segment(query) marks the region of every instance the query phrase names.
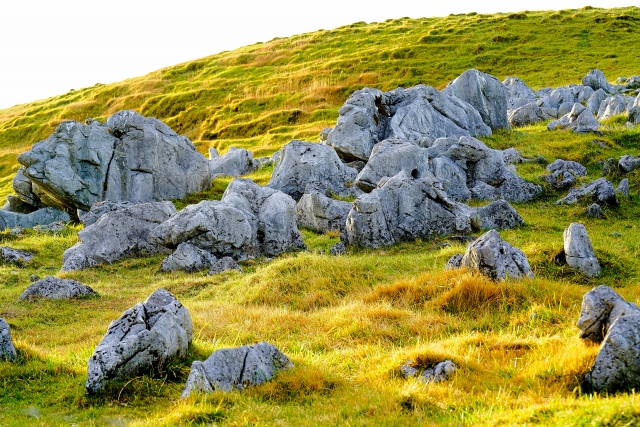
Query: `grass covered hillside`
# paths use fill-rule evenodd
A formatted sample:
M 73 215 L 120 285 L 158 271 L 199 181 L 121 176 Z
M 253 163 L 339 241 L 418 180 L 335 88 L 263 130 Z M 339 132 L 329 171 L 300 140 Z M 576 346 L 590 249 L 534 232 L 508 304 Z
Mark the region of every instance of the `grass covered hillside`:
M 60 231 L 0 231 L 0 245 L 34 252 L 34 261 L 20 266 L 0 263 L 0 316 L 9 323 L 18 353 L 18 363 L 0 362 L 0 426 L 95 426 L 438 425 L 528 425 L 637 426 L 640 409 L 634 390 L 613 395 L 585 394 L 580 381 L 593 362 L 599 347 L 580 341 L 576 325 L 583 295 L 595 285 L 607 284 L 628 300 L 640 302 L 640 169 L 628 174 L 631 195 L 614 208 L 603 207 L 606 219 L 587 218 L 584 212 L 590 201 L 571 205 L 554 205 L 566 192 L 556 192 L 541 180 L 545 166 L 534 162 L 517 165 L 519 175 L 545 187 L 545 194 L 531 203 L 513 204 L 526 225 L 500 232 L 502 238 L 525 253 L 536 278 L 495 283 L 467 270 L 445 271 L 444 264 L 466 246 L 452 239 L 416 240 L 376 250 L 349 247 L 345 256 L 327 255 L 339 234 L 302 231 L 308 250 L 241 262 L 244 272 L 233 271 L 214 276 L 198 273 L 160 273 L 161 256 L 128 259 L 80 271 L 60 273 L 63 252 L 77 242 L 80 226 L 69 224 Z M 9 194 L 18 154 L 50 134 L 63 119 L 103 118 L 122 109 L 134 109 L 144 115 L 155 116 L 193 140 L 202 153 L 212 146 L 223 152 L 231 145 L 249 148 L 258 156 L 269 154 L 293 138 L 317 141 L 321 128 L 334 126 L 340 106 L 353 91 L 368 86 L 385 90 L 422 83 L 440 87 L 472 66 L 499 78 L 515 74 L 535 89 L 575 83 L 591 69 L 600 67 L 609 79 L 640 74 L 640 8 L 576 10 L 487 15 L 471 14 L 428 19 L 403 19 L 371 24 L 364 23 L 262 43 L 172 67 L 119 83 L 76 90 L 57 97 L 0 111 L 0 195 Z M 143 375 L 111 384 L 95 398 L 84 395 L 88 360 L 112 320 L 159 288 L 168 289 L 191 311 L 195 336 L 185 361 L 177 361 L 154 375 Z M 603 135 L 547 131 L 545 123 L 496 133 L 482 141 L 494 149 L 516 148 L 525 156 L 579 161 L 588 168 L 582 183 L 601 177 L 601 160 L 630 154 L 640 158 L 640 127 L 628 128 L 624 116 L 607 120 Z M 277 345 L 296 365 L 272 381 L 245 391 L 179 398 L 193 361 L 206 359 L 214 350 L 264 341 Z M 603 273 L 593 280 L 553 261 L 563 246 L 562 232 L 572 222 L 585 224 Z M 101 297 L 69 301 L 17 301 L 33 275 L 70 278 L 92 287 Z M 397 368 L 409 359 L 423 367 L 446 358 L 455 362 L 458 369 L 449 381 L 427 384 L 402 378 Z M 215 178 L 212 190 L 174 202 L 178 208 L 206 199 L 219 199 L 232 178 Z M 268 183 L 272 169 L 265 168 L 248 175 L 261 185 Z M 623 176 L 612 176 L 616 187 Z

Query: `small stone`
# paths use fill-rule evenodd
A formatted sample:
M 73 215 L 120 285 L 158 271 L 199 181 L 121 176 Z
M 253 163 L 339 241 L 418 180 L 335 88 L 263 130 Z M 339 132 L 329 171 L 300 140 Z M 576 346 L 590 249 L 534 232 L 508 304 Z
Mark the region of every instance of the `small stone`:
M 586 213 L 587 217 L 601 219 L 605 219 L 605 216 L 603 212 L 601 206 L 596 203 L 595 203 L 591 205 L 586 209 Z
M 222 273 L 226 271 L 232 270 L 236 270 L 240 272 L 243 272 L 242 268 L 230 257 L 226 256 L 215 262 L 212 266 L 208 274 L 209 275 L 213 275 Z
M 59 300 L 64 299 L 95 297 L 99 296 L 91 287 L 83 285 L 77 281 L 57 278 L 49 275 L 45 279 L 37 281 L 30 286 L 20 295 L 19 300 L 42 298 Z
M 523 277 L 533 277 L 528 261 L 524 253 L 501 239 L 496 230 L 490 230 L 468 245 L 465 253 L 461 261 L 461 266 L 478 271 L 482 274 L 496 281 L 502 281 L 508 279 L 517 279 Z
M 463 254 L 459 253 L 450 258 L 447 262 L 445 266 L 445 270 L 451 270 L 460 268 L 462 262 Z
M 618 194 L 620 194 L 626 198 L 630 197 L 629 196 L 629 182 L 628 178 L 626 178 L 621 181 L 619 185 L 616 189 L 615 192 Z
M 346 255 L 346 248 L 344 243 L 343 242 L 339 242 L 334 245 L 331 248 L 330 252 L 332 256 Z
M 21 265 L 29 262 L 33 259 L 34 255 L 29 252 L 15 249 L 7 247 L 0 247 L 0 257 L 4 261 L 9 263 Z
M 566 256 L 566 261 L 568 266 L 581 272 L 589 277 L 597 277 L 600 273 L 600 266 L 590 241 L 585 227 L 581 224 L 575 223 L 571 223 L 568 228 L 564 230 L 564 249 Z

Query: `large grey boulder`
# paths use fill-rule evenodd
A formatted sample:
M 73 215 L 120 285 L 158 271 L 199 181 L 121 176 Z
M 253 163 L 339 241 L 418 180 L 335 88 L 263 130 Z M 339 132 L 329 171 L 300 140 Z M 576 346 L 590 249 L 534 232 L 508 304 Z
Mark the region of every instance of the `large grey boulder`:
M 583 77 L 582 82 L 583 85 L 591 87 L 594 91 L 601 89 L 608 93 L 612 93 L 612 86 L 608 83 L 604 74 L 601 70 L 597 69 L 592 69 L 587 75 Z
M 468 245 L 460 264 L 463 267 L 478 271 L 482 274 L 494 280 L 499 281 L 510 279 L 518 279 L 522 277 L 533 277 L 528 261 L 524 253 L 501 239 L 497 231 L 490 230 Z
M 628 102 L 633 98 L 619 95 L 614 96 L 610 96 L 601 102 L 599 109 L 597 113 L 597 120 L 603 120 L 619 115 L 627 113 Z
M 507 106 L 507 110 L 513 110 L 535 101 L 538 97 L 522 80 L 517 77 L 509 77 L 508 75 L 502 83 L 507 90 L 508 95 Z
M 106 334 L 96 348 L 88 363 L 88 377 L 85 388 L 88 395 L 94 395 L 104 388 L 106 381 L 113 380 L 123 380 L 144 372 L 161 369 L 174 359 L 185 357 L 193 335 L 193 327 L 189 311 L 169 292 L 159 288 L 143 303 L 139 303 L 124 312 L 121 317 L 110 324 Z
M 600 124 L 594 117 L 590 110 L 576 102 L 570 112 L 559 119 L 551 122 L 547 126 L 547 130 L 568 129 L 577 133 L 598 132 Z
M 99 295 L 90 287 L 73 280 L 62 279 L 51 276 L 47 276 L 45 279 L 39 280 L 31 285 L 20 295 L 19 300 L 43 298 L 48 299 L 54 299 L 58 300 L 91 297 L 96 297 Z
M 631 172 L 636 169 L 640 167 L 640 158 L 637 158 L 631 155 L 623 155 L 618 162 L 619 168 L 622 172 L 627 173 Z
M 441 137 L 484 136 L 491 135 L 491 129 L 484 123 L 480 114 L 473 106 L 461 99 L 428 86 L 419 85 L 408 89 L 400 88 L 387 92 L 367 88 L 354 92 L 339 111 L 339 117 L 336 125 L 327 136 L 327 144 L 335 148 L 341 158 L 347 161 L 358 160 L 367 161 L 375 144 L 389 138 L 396 137 L 422 145 Z
M 192 244 L 187 242 L 184 242 L 179 244 L 175 251 L 163 260 L 161 266 L 161 271 L 166 272 L 179 270 L 183 270 L 189 272 L 193 272 L 210 268 L 218 260 L 215 256 L 209 252 L 199 248 Z
M 475 69 L 470 69 L 451 82 L 443 92 L 453 95 L 467 102 L 478 110 L 484 122 L 492 129 L 510 128 L 509 122 L 507 116 L 507 110 L 508 92 L 504 85 L 496 78 L 488 74 L 483 73 Z
M 297 226 L 300 228 L 307 228 L 322 233 L 334 230 L 344 231 L 347 216 L 354 203 L 332 199 L 320 193 L 314 192 L 312 193 L 303 195 L 297 204 L 296 213 Z
M 214 157 L 209 161 L 209 165 L 211 176 L 221 175 L 238 177 L 254 170 L 254 161 L 252 153 L 242 148 L 230 147 L 226 154 L 220 156 Z
M 430 176 L 429 165 L 428 150 L 406 140 L 395 138 L 391 138 L 381 142 L 374 147 L 371 153 L 369 160 L 361 171 L 357 176 L 354 184 L 364 191 L 371 191 L 376 188 L 379 181 L 384 177 L 388 177 L 396 175 L 399 171 L 404 171 L 416 178 Z
M 640 310 L 636 304 L 625 301 L 621 296 L 608 286 L 601 285 L 592 289 L 583 296 L 580 315 L 577 325 L 580 330 L 580 338 L 594 342 L 599 343 L 603 341 L 604 337 L 617 319 L 623 316 L 631 314 L 640 314 Z
M 577 182 L 577 178 L 584 176 L 586 176 L 587 172 L 586 168 L 579 163 L 573 161 L 569 161 L 558 159 L 548 165 L 546 170 L 550 173 L 542 178 L 548 183 L 548 184 L 556 189 L 563 190 L 572 187 Z
M 119 112 L 109 117 L 104 125 L 94 120 L 85 125 L 74 121 L 62 122 L 50 137 L 35 144 L 31 149 L 18 157 L 18 161 L 25 167 L 23 173 L 41 192 L 38 196 L 43 203 L 64 210 L 74 216 L 77 209 L 88 211 L 94 203 L 102 200 L 141 202 L 158 201 L 183 198 L 190 193 L 206 190 L 211 183 L 208 161 L 187 138 L 178 135 L 162 122 L 154 118 L 146 118 L 131 110 Z
M 482 229 L 510 229 L 524 224 L 524 220 L 510 204 L 504 200 L 497 200 L 485 206 L 474 209 L 474 215 L 472 221 L 472 227 Z
M 57 222 L 69 222 L 71 219 L 68 213 L 60 210 L 49 207 L 36 210 L 30 213 L 20 213 L 4 210 L 0 210 L 0 229 L 11 229 L 16 227 L 27 228 L 31 228 L 40 225 L 46 225 Z
M 543 100 L 537 100 L 508 111 L 508 119 L 511 126 L 516 127 L 520 127 L 537 123 L 543 121 L 558 118 L 558 112 L 556 109 L 545 107 Z
M 597 277 L 600 273 L 600 266 L 592 246 L 585 227 L 581 224 L 575 223 L 571 223 L 567 229 L 563 232 L 564 244 L 564 249 L 567 265 L 572 268 L 577 270 L 590 277 Z
M 577 188 L 573 188 L 569 191 L 568 195 L 563 198 L 556 201 L 556 204 L 573 204 L 582 199 L 587 199 L 599 204 L 605 203 L 611 206 L 618 206 L 618 200 L 612 183 L 605 178 L 600 178 Z
M 0 317 L 0 360 L 6 360 L 11 362 L 15 362 L 17 358 L 17 354 L 11 337 L 10 328 L 6 321 Z
M 116 202 L 106 201 L 95 203 L 88 212 L 79 211 L 79 217 L 80 221 L 84 223 L 85 228 L 93 224 L 103 215 L 108 212 L 125 209 L 130 207 L 135 204 L 127 201 Z
M 592 113 L 593 115 L 597 115 L 600 109 L 601 104 L 608 96 L 606 92 L 602 89 L 597 89 L 591 96 L 587 101 L 586 106 Z
M 286 251 L 305 247 L 296 224 L 296 203 L 290 196 L 272 188 L 259 186 L 249 179 L 236 179 L 229 184 L 220 201 L 203 201 L 195 205 L 188 206 L 157 227 L 151 235 L 152 239 L 159 244 L 169 248 L 176 248 L 180 243 L 188 242 L 219 257 L 230 256 L 237 259 L 261 256 L 276 256 Z
M 186 398 L 195 392 L 204 393 L 211 393 L 215 391 L 222 391 L 229 392 L 233 390 L 242 391 L 248 387 L 261 384 L 270 380 L 280 371 L 294 368 L 289 358 L 276 347 L 266 342 L 261 342 L 254 345 L 223 349 L 218 350 L 211 354 L 204 362 L 194 361 L 184 389 L 180 398 Z
M 293 140 L 282 148 L 282 156 L 273 171 L 268 187 L 278 190 L 298 200 L 306 191 L 307 187 L 323 186 L 328 190 L 338 193 L 346 192 L 346 183 L 355 179 L 354 170 L 344 166 L 334 149 L 326 145 L 307 142 L 297 140 Z
M 117 260 L 128 256 L 147 255 L 162 253 L 171 253 L 164 247 L 159 245 L 148 236 L 158 226 L 170 218 L 176 211 L 174 205 L 170 202 L 153 202 L 134 205 L 124 209 L 108 212 L 101 216 L 98 221 L 80 231 L 78 235 L 80 242 L 64 252 L 62 271 L 78 270 L 102 264 L 109 264 Z
M 466 201 L 472 197 L 471 191 L 467 188 L 467 174 L 460 164 L 445 156 L 441 156 L 431 160 L 430 165 L 430 170 L 435 177 L 443 183 L 443 187 L 451 199 L 457 201 Z M 466 167 L 466 163 L 463 165 Z

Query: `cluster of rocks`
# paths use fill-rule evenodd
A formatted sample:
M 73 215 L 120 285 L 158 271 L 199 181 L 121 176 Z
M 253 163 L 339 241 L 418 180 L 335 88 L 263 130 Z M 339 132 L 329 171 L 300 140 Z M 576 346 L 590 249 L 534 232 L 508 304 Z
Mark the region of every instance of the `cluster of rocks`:
M 209 148 L 209 165 L 211 177 L 224 176 L 231 176 L 238 177 L 246 174 L 266 166 L 270 166 L 275 160 L 271 157 L 265 157 L 254 159 L 252 152 L 242 148 L 230 147 L 226 154 L 220 156 L 215 148 Z
M 429 364 L 429 365 L 422 367 L 416 367 L 412 359 L 400 366 L 399 371 L 404 378 L 416 378 L 420 381 L 426 384 L 433 382 L 436 383 L 448 380 L 456 371 L 456 367 L 455 363 L 448 359 L 443 361 Z

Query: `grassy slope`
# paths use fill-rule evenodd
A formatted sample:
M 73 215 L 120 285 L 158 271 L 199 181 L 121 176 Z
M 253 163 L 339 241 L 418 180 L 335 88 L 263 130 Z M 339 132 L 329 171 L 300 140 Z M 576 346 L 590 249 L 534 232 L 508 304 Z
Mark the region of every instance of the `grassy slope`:
M 631 174 L 632 197 L 618 209 L 607 210 L 608 221 L 584 218 L 584 206 L 556 207 L 553 203 L 561 194 L 551 193 L 536 202 L 516 206 L 528 225 L 500 234 L 526 253 L 537 276 L 534 280 L 495 285 L 468 273 L 444 272 L 442 266 L 463 245 L 442 245 L 443 240 L 406 243 L 382 250 L 352 250 L 347 257 L 329 258 L 326 253 L 336 237 L 304 232 L 310 251 L 244 263 L 245 272 L 208 277 L 203 274 L 159 273 L 160 257 L 126 260 L 107 266 L 63 275 L 94 287 L 103 297 L 73 302 L 15 302 L 33 274 L 56 274 L 63 251 L 78 240 L 73 227 L 53 235 L 27 230 L 20 237 L 0 232 L 1 243 L 36 252 L 36 260 L 27 267 L 0 266 L 0 315 L 11 324 L 21 361 L 17 364 L 0 363 L 0 424 L 5 425 L 119 425 L 187 425 L 358 424 L 381 425 L 434 424 L 521 424 L 628 425 L 640 412 L 633 395 L 587 397 L 580 394 L 579 380 L 598 350 L 577 339 L 576 322 L 582 295 L 594 284 L 607 283 L 637 302 L 640 295 L 637 255 L 640 250 L 637 219 L 640 214 L 639 179 Z M 78 90 L 55 98 L 0 111 L 0 172 L 8 183 L 15 168 L 15 155 L 49 134 L 60 120 L 103 117 L 125 107 L 158 117 L 197 142 L 200 149 L 242 144 L 266 155 L 293 137 L 315 140 L 320 128 L 334 125 L 338 108 L 352 91 L 366 85 L 387 89 L 419 83 L 441 85 L 471 66 L 501 77 L 516 74 L 535 88 L 575 82 L 591 68 L 602 68 L 608 76 L 638 74 L 638 8 L 531 13 L 520 15 L 463 16 L 418 20 L 402 19 L 379 24 L 362 24 L 254 45 L 119 83 Z M 297 369 L 278 376 L 274 382 L 243 393 L 217 394 L 181 402 L 177 400 L 190 364 L 171 365 L 156 377 L 143 376 L 114 386 L 96 399 L 83 396 L 86 362 L 109 322 L 160 286 L 173 291 L 192 313 L 196 334 L 188 360 L 203 359 L 216 348 L 269 340 L 291 356 Z M 615 119 L 603 137 L 606 149 L 593 143 L 595 136 L 546 131 L 543 125 L 499 133 L 485 141 L 495 148 L 517 147 L 523 154 L 578 160 L 588 165 L 590 180 L 600 175 L 596 161 L 626 153 L 640 156 L 640 131 L 624 129 Z M 593 282 L 551 261 L 562 244 L 562 231 L 571 220 L 585 223 L 603 267 L 603 276 Z M 445 355 L 460 365 L 452 382 L 427 385 L 399 379 L 394 369 L 408 358 L 425 362 Z M 519 168 L 522 175 L 538 183 L 544 167 L 530 163 Z M 219 197 L 229 180 L 217 180 L 213 190 L 189 199 Z M 268 181 L 269 169 L 252 175 L 260 184 Z

